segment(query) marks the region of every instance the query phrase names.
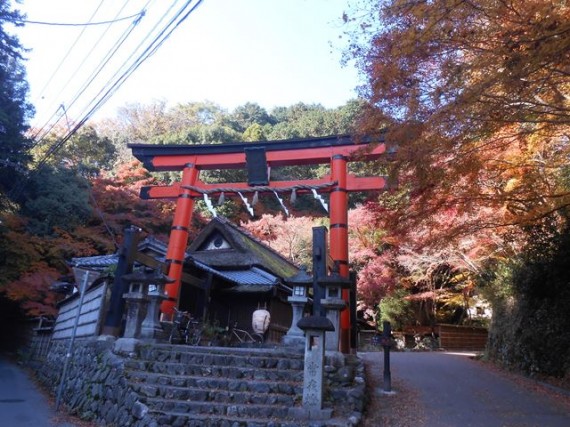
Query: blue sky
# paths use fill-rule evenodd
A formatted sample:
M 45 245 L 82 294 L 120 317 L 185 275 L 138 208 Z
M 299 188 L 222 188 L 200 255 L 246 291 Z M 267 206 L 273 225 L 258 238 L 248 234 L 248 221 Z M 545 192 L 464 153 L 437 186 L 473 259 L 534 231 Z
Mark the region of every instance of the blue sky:
M 117 107 L 136 102 L 149 103 L 157 99 L 170 103 L 210 100 L 230 110 L 249 101 L 258 103 L 266 108 L 291 105 L 298 102 L 319 103 L 327 107 L 337 107 L 356 97 L 355 87 L 360 83 L 354 64 L 341 65 L 341 54 L 344 47 L 342 13 L 349 10 L 349 0 L 203 0 L 202 4 L 176 29 L 155 54 L 143 63 L 95 115 L 96 119 L 115 115 Z M 63 27 L 29 24 L 16 31 L 23 45 L 31 50 L 27 55 L 28 78 L 31 88 L 31 100 L 38 110 L 33 123 L 41 127 L 53 115 L 62 115 L 64 106 L 70 121 L 78 120 L 105 84 L 127 59 L 162 16 L 168 13 L 168 7 L 173 4 L 176 11 L 185 1 L 167 0 L 24 0 L 21 5 L 13 4 L 27 14 L 27 20 L 67 23 L 98 22 L 137 14 L 146 6 L 146 14 L 96 78 L 85 87 L 93 72 L 132 23 L 132 19 L 108 26 L 76 27 Z

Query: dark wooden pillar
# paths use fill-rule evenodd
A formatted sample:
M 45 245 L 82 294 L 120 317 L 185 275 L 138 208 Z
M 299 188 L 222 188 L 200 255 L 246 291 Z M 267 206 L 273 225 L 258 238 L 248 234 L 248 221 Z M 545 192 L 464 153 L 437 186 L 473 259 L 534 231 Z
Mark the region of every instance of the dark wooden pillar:
M 140 239 L 141 228 L 131 226 L 125 229 L 123 243 L 119 251 L 119 259 L 115 273 L 109 306 L 102 333 L 106 335 L 118 336 L 120 332 L 125 303 L 123 296 L 127 291 L 128 283 L 123 280 L 123 276 L 131 272 L 135 255 L 137 251 L 137 246 Z

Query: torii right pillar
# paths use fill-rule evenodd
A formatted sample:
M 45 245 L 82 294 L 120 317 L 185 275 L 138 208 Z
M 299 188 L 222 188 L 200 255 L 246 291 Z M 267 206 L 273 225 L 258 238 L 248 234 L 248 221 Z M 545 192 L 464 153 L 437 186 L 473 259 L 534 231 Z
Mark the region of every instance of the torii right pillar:
M 331 164 L 331 180 L 337 182 L 337 186 L 331 190 L 330 197 L 330 255 L 333 261 L 337 262 L 339 266 L 339 273 L 342 277 L 349 278 L 348 250 L 348 203 L 347 180 L 347 158 L 341 154 L 332 155 Z M 357 349 L 350 349 L 350 331 L 351 333 L 350 310 L 350 290 L 344 288 L 342 295 L 348 307 L 341 312 L 340 325 L 339 351 L 346 354 Z

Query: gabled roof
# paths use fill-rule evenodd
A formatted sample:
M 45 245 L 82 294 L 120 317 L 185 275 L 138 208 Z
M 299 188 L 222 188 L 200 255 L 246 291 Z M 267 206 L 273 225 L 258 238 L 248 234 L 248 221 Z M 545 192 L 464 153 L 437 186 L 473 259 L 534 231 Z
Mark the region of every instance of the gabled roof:
M 217 217 L 212 220 L 190 245 L 188 249 L 191 258 L 202 263 L 214 268 L 226 270 L 231 269 L 243 269 L 256 266 L 283 279 L 293 276 L 298 272 L 298 268 L 292 263 L 277 252 L 257 239 L 245 230 L 236 226 L 223 217 Z M 210 248 L 210 242 L 217 237 L 222 239 L 224 243 L 220 245 L 220 249 Z
M 159 240 L 152 236 L 149 236 L 139 243 L 137 247 L 138 251 L 143 252 L 153 252 L 156 254 L 160 255 L 164 258 L 166 255 L 168 247 L 168 244 Z
M 113 254 L 85 257 L 78 257 L 72 258 L 69 264 L 73 267 L 78 267 L 100 271 L 106 270 L 110 267 L 118 263 L 118 253 Z M 167 251 L 167 244 L 157 239 L 152 236 L 148 236 L 137 245 L 137 251 L 147 253 L 151 252 L 153 257 L 161 261 L 164 261 Z
M 185 259 L 186 263 L 213 274 L 237 286 L 231 289 L 241 292 L 262 292 L 271 290 L 276 285 L 283 286 L 283 280 L 296 274 L 299 270 L 294 264 L 241 228 L 224 218 L 219 217 L 214 219 L 204 228 L 190 245 Z M 108 255 L 72 258 L 70 265 L 98 271 L 105 271 L 118 263 L 118 253 Z M 149 236 L 138 244 L 138 251 L 146 253 L 163 262 L 167 252 L 167 244 L 153 237 Z M 217 238 L 222 240 L 220 245 L 209 245 Z
M 114 253 L 116 254 L 105 255 L 86 257 L 78 257 L 72 258 L 69 264 L 73 267 L 77 267 L 101 271 L 105 270 L 112 266 L 117 264 L 118 260 L 118 254 Z

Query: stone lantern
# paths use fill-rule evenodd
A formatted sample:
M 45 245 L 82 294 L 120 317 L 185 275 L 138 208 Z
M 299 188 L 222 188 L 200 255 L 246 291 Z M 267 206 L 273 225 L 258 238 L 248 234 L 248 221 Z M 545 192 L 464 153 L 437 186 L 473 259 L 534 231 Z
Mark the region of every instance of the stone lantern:
M 327 332 L 326 350 L 333 351 L 339 351 L 339 345 L 340 317 L 340 312 L 346 308 L 346 303 L 342 297 L 342 290 L 350 288 L 352 281 L 348 278 L 342 277 L 339 273 L 339 269 L 338 262 L 335 262 L 333 270 L 330 275 L 318 279 L 318 283 L 325 288 L 325 298 L 321 299 L 321 304 L 326 310 L 326 317 L 330 320 L 334 327 L 334 331 Z
M 288 299 L 292 307 L 292 324 L 286 335 L 282 339 L 283 344 L 294 345 L 302 346 L 305 340 L 303 331 L 297 325 L 303 316 L 304 308 L 308 300 L 308 288 L 313 284 L 313 278 L 307 272 L 305 266 L 302 266 L 300 271 L 295 275 L 286 280 L 286 283 L 292 287 L 292 295 Z
M 170 283 L 174 280 L 161 273 L 160 269 L 154 270 L 145 267 L 144 271 L 137 271 L 123 276 L 123 280 L 129 283 L 129 292 L 123 295 L 127 302 L 127 317 L 124 336 L 126 338 L 141 338 L 147 340 L 155 340 L 161 337 L 162 333 L 162 328 L 159 321 L 159 313 L 161 301 L 166 298 L 163 288 L 165 283 Z

